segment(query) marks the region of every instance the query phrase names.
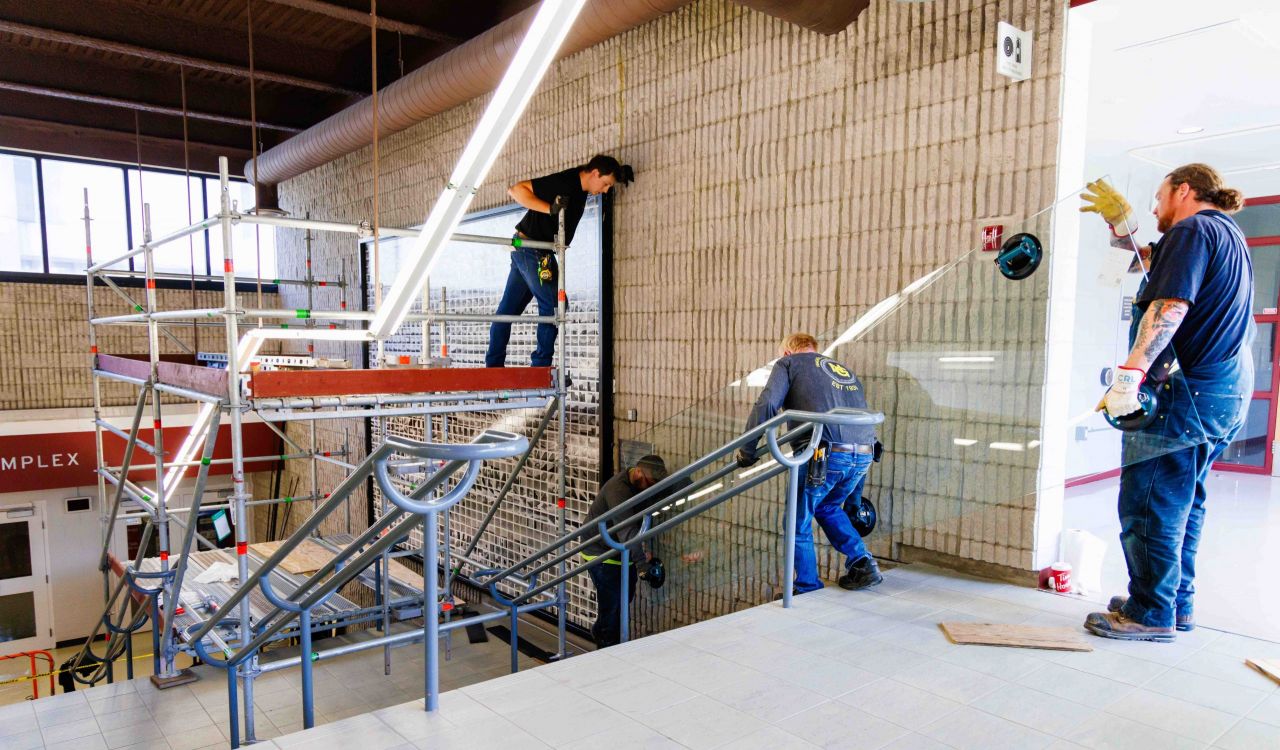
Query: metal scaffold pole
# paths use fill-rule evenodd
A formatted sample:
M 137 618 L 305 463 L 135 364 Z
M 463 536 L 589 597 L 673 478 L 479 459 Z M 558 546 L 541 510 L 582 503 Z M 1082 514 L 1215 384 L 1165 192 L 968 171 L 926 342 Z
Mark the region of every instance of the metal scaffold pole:
M 227 399 L 230 421 L 233 493 L 231 499 L 234 509 L 233 521 L 235 529 L 238 574 L 240 581 L 247 581 L 249 577 L 247 550 L 248 540 L 248 520 L 245 502 L 249 499 L 245 484 L 240 383 L 241 359 L 241 345 L 238 327 L 238 304 L 235 282 L 228 163 L 226 157 L 219 157 L 219 166 L 221 235 L 224 265 L 224 315 L 226 323 L 227 369 Z M 244 728 L 246 741 L 252 742 L 254 738 L 253 679 L 257 660 L 255 656 L 240 666 L 244 704 Z M 239 635 L 242 648 L 252 639 L 249 602 L 247 597 L 240 602 L 239 619 Z M 244 353 L 253 356 L 247 348 Z
M 559 337 L 557 378 L 556 383 L 557 396 L 558 436 L 557 486 L 558 534 L 564 536 L 566 529 L 567 500 L 566 473 L 567 449 L 566 418 L 566 371 L 568 342 L 566 281 L 567 257 L 565 217 L 563 208 L 558 215 L 558 226 L 555 244 L 559 265 L 556 315 Z M 567 596 L 566 582 L 561 582 L 557 590 L 557 658 L 566 658 Z M 559 573 L 564 576 L 567 563 L 562 561 Z

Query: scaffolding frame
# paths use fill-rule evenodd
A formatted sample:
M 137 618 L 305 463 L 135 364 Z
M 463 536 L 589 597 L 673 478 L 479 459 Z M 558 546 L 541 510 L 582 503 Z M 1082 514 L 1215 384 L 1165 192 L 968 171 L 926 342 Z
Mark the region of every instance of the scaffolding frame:
M 523 446 L 516 471 L 523 466 L 552 414 L 559 415 L 557 484 L 562 498 L 566 481 L 565 346 L 558 347 L 558 368 L 549 368 L 543 386 L 445 392 L 402 392 L 254 397 L 251 361 L 297 365 L 314 353 L 314 340 L 377 341 L 365 327 L 377 313 L 346 310 L 346 280 L 318 281 L 311 270 L 313 231 L 373 236 L 369 222 L 343 223 L 241 212 L 230 200 L 228 163 L 219 159 L 221 203 L 219 214 L 155 239 L 150 232 L 150 206 L 143 206 L 143 243 L 116 258 L 94 261 L 87 189 L 84 195 L 86 286 L 98 494 L 104 516 L 100 562 L 105 610 L 76 662 L 91 654 L 95 638 L 105 630 L 109 646 L 97 669 L 77 681 L 87 684 L 114 679 L 114 659 L 132 655 L 131 635 L 151 620 L 155 658 L 152 679 L 161 688 L 195 679 L 174 668 L 178 652 L 218 664 L 201 642 L 207 634 L 214 649 L 227 655 L 260 639 L 247 594 L 234 603 L 236 625 L 195 637 L 175 631 L 175 611 L 181 616 L 187 560 L 196 547 L 210 544 L 194 530 L 201 511 L 224 509 L 233 520 L 238 581 L 262 581 L 261 593 L 280 610 L 297 614 L 298 625 L 281 625 L 266 642 L 298 637 L 308 649 L 313 621 L 288 598 L 304 590 L 319 574 L 281 597 L 267 579 L 278 560 L 261 561 L 258 575 L 250 572 L 248 508 L 310 501 L 314 513 L 337 493 L 324 493 L 319 486 L 318 465 L 325 462 L 359 474 L 360 468 L 346 461 L 351 450 L 321 451 L 316 438 L 316 422 L 322 420 L 531 409 L 543 410 L 543 424 L 533 442 Z M 306 230 L 306 278 L 281 280 L 307 287 L 308 309 L 241 308 L 236 283 L 233 230 L 241 224 Z M 224 270 L 222 277 L 223 307 L 161 311 L 156 292 L 155 251 L 213 226 L 221 227 Z M 424 366 L 434 325 L 439 324 L 442 349 L 447 351 L 448 321 L 566 325 L 564 216 L 555 242 L 456 233 L 456 241 L 552 251 L 560 264 L 558 303 L 555 316 L 450 314 L 446 308 L 405 315 L 405 323 L 422 326 Z M 325 630 L 363 623 L 380 624 L 386 645 L 388 674 L 391 647 L 408 641 L 389 635 L 392 613 L 416 605 L 412 598 L 394 597 L 388 569 L 401 534 L 376 555 L 374 582 L 375 606 L 350 609 L 320 624 Z M 311 488 L 307 496 L 254 499 L 245 482 L 245 465 L 263 461 L 309 461 Z M 253 741 L 253 680 L 284 665 L 258 665 L 258 646 L 228 669 L 233 692 L 244 695 L 245 741 Z M 113 356 L 98 349 L 98 329 L 104 326 L 146 326 L 146 361 Z M 198 411 L 186 439 L 177 451 L 165 447 L 163 395 L 197 403 Z M 131 423 L 124 429 L 103 417 L 102 381 L 133 385 L 139 390 Z M 251 411 L 286 444 L 280 455 L 246 456 L 243 432 Z M 195 323 L 224 328 L 225 352 L 192 352 L 174 333 Z M 122 564 L 110 554 L 116 524 L 135 518 L 146 522 L 136 557 Z M 145 298 L 136 301 L 111 281 L 113 266 L 142 255 Z M 231 464 L 232 492 L 223 503 L 202 502 L 211 466 Z M 124 315 L 98 316 L 93 291 L 100 282 L 135 311 Z M 260 355 L 263 343 L 275 339 L 308 339 L 308 357 Z M 427 569 L 418 607 L 427 620 L 440 603 L 436 576 Z M 171 361 L 159 352 L 162 337 L 207 364 L 223 364 L 221 369 Z M 558 594 L 522 611 L 555 607 L 559 612 L 559 655 L 566 655 L 563 584 Z M 340 310 L 315 310 L 314 289 L 320 286 L 338 287 L 343 297 Z M 311 441 L 306 449 L 275 424 L 292 421 L 309 422 Z M 438 487 L 445 478 L 421 461 L 388 462 L 402 472 L 420 467 L 429 486 Z M 196 490 L 189 508 L 172 502 L 180 482 L 194 473 Z M 104 444 L 108 438 L 125 440 L 125 452 L 118 464 L 107 461 Z M 228 424 L 231 458 L 213 458 L 221 425 Z M 145 554 L 154 535 L 159 547 L 158 570 L 146 570 Z M 377 230 L 383 236 L 416 237 L 417 229 Z M 155 472 L 151 484 L 136 482 L 129 476 L 138 471 Z M 300 320 L 301 326 L 264 327 L 275 320 Z M 220 613 L 227 602 L 205 602 L 208 614 Z M 454 570 L 445 536 L 443 571 Z M 566 527 L 564 502 L 558 502 L 559 529 Z M 442 634 L 476 620 L 452 620 Z M 447 602 L 453 575 L 444 573 L 444 598 Z M 349 502 L 344 501 L 347 533 L 352 532 Z M 237 707 L 233 701 L 231 722 L 238 739 Z M 482 622 L 507 616 L 505 612 L 478 616 Z M 139 437 L 144 429 L 154 430 L 150 443 Z M 368 370 L 329 370 L 336 376 Z M 129 598 L 143 605 L 130 615 Z M 127 677 L 133 678 L 132 659 L 127 661 Z M 149 401 L 151 425 L 144 419 Z

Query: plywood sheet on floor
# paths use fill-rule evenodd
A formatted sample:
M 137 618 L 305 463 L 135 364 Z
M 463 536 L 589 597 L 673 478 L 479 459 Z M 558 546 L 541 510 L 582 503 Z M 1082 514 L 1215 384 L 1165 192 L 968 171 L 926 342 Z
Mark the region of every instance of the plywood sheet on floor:
M 983 645 L 1073 651 L 1093 651 L 1092 647 L 1085 641 L 1082 635 L 1067 628 L 1029 626 L 993 623 L 946 622 L 939 624 L 946 635 L 956 644 Z

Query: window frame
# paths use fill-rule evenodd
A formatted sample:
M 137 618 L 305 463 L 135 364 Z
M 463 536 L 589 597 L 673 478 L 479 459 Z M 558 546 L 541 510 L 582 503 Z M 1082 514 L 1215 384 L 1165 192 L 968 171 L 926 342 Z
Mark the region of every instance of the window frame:
M 29 283 L 67 285 L 84 285 L 85 274 L 50 273 L 50 259 L 43 173 L 45 160 L 118 169 L 124 189 L 126 247 L 134 248 L 129 170 L 139 170 L 136 164 L 17 149 L 0 148 L 0 155 L 31 159 L 35 161 L 36 185 L 36 201 L 43 272 L 0 270 L 0 283 Z M 181 176 L 188 175 L 201 181 L 201 194 L 196 197 L 203 209 L 197 221 L 208 217 L 209 179 L 217 180 L 218 174 L 197 170 L 185 171 L 181 169 L 143 165 L 141 173 L 167 174 Z M 212 275 L 213 263 L 208 230 L 200 233 L 204 244 L 204 275 Z M 156 288 L 191 289 L 191 280 L 157 279 Z M 121 287 L 144 287 L 144 280 L 136 277 L 114 276 L 107 272 L 114 282 Z M 196 290 L 221 290 L 223 285 L 220 280 L 195 280 Z M 252 281 L 236 283 L 237 292 L 256 290 L 259 286 Z M 274 293 L 278 290 L 277 285 L 263 281 L 262 290 Z M 248 180 L 232 178 L 230 182 L 248 185 Z M 135 270 L 134 259 L 130 257 L 128 265 L 130 272 Z

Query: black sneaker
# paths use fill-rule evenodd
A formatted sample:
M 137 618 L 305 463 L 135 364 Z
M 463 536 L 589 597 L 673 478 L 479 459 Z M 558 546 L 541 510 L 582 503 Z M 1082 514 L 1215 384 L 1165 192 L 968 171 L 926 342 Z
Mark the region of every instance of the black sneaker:
M 838 585 L 842 588 L 848 590 L 859 590 L 880 584 L 884 579 L 873 557 L 867 556 L 858 561 L 851 566 L 846 574 L 838 579 Z

